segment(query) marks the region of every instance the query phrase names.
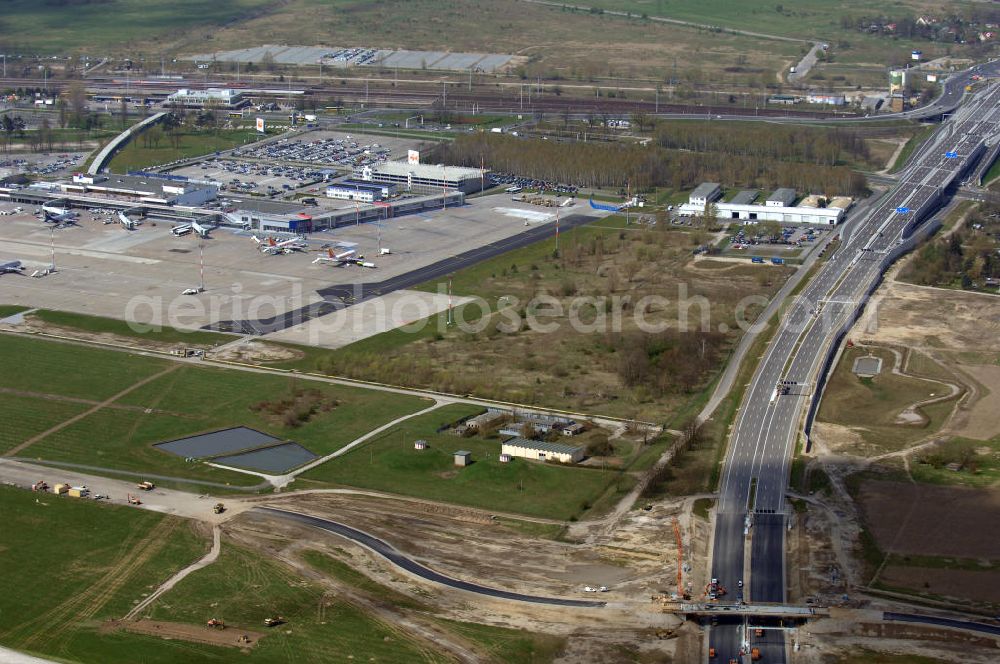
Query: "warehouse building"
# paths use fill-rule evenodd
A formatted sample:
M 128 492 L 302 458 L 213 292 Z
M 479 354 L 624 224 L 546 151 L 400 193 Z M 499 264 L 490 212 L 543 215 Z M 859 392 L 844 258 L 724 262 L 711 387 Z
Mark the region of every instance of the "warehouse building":
M 245 98 L 240 90 L 214 88 L 208 88 L 204 90 L 180 89 L 166 98 L 166 106 L 177 105 L 187 108 L 202 108 L 214 106 L 221 109 L 238 109 L 249 104 L 249 100 Z
M 790 207 L 796 199 L 796 193 L 794 189 L 788 188 L 778 188 L 768 196 L 764 204 L 769 207 Z
M 699 185 L 689 196 L 689 204 L 693 206 L 699 206 L 703 208 L 709 203 L 719 199 L 722 195 L 720 184 L 716 183 L 705 182 Z
M 76 193 L 111 197 L 120 200 L 128 200 L 140 203 L 154 203 L 172 205 L 197 206 L 215 199 L 218 192 L 218 185 L 192 181 L 182 177 L 161 175 L 149 173 L 125 175 L 77 173 L 73 175 L 72 181 L 59 183 L 59 187 L 63 193 Z
M 755 204 L 758 192 L 751 190 L 740 191 L 729 203 L 717 200 L 721 195 L 721 189 L 717 183 L 703 183 L 690 194 L 688 203 L 681 205 L 678 210 L 679 216 L 686 217 L 704 215 L 707 202 L 714 202 L 716 217 L 721 220 L 760 221 L 776 221 L 786 223 L 799 223 L 825 225 L 835 225 L 842 221 L 846 210 L 850 204 L 850 198 L 834 198 L 828 207 L 792 206 L 796 199 L 795 190 L 788 188 L 780 188 L 776 190 L 765 199 L 764 204 Z
M 502 443 L 501 454 L 506 454 L 512 457 L 517 457 L 543 461 L 557 461 L 563 463 L 577 463 L 584 458 L 585 451 L 582 447 L 521 438 L 514 438 Z
M 439 193 L 443 190 L 455 190 L 466 194 L 483 190 L 487 170 L 453 166 L 423 164 L 403 162 L 388 161 L 371 166 L 367 166 L 355 173 L 355 178 L 365 182 L 373 182 L 397 185 L 399 189 L 410 192 L 429 193 Z
M 326 190 L 326 197 L 331 198 L 371 203 L 383 200 L 395 192 L 396 185 L 390 184 L 360 181 L 352 179 L 330 184 Z

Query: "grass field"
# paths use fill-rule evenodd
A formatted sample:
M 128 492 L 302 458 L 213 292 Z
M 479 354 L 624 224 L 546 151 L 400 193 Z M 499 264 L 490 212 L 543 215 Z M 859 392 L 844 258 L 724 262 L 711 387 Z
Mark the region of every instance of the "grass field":
M 237 129 L 231 130 L 188 132 L 179 134 L 180 142 L 175 148 L 166 137 L 157 147 L 146 147 L 141 137 L 130 141 L 118 154 L 113 157 L 108 167 L 113 172 L 124 173 L 131 170 L 137 170 L 182 159 L 204 155 L 228 149 L 258 140 L 259 136 L 253 129 Z
M 329 35 L 338 35 L 337 45 L 407 48 L 454 51 L 507 53 L 525 55 L 525 77 L 557 77 L 564 87 L 574 82 L 609 78 L 609 88 L 617 87 L 619 79 L 637 76 L 662 80 L 670 76 L 675 60 L 680 74 L 695 71 L 729 79 L 746 76 L 774 78 L 774 73 L 799 54 L 800 44 L 769 41 L 764 48 L 752 37 L 713 33 L 685 27 L 647 24 L 507 0 L 483 3 L 472 0 L 421 0 L 368 3 L 357 0 L 291 0 L 281 13 L 229 26 L 215 34 L 211 47 L 193 39 L 183 46 L 191 54 L 263 43 L 324 44 Z M 311 17 L 308 23 L 301 22 L 302 14 Z
M 933 484 L 960 485 L 982 488 L 990 487 L 1000 482 L 1000 437 L 989 441 L 970 440 L 956 437 L 942 442 L 931 449 L 917 453 L 909 468 L 914 481 Z M 953 463 L 959 464 L 959 470 L 950 470 L 946 466 Z
M 226 23 L 272 4 L 263 0 L 222 0 L 207 5 L 199 0 L 174 0 L 170 2 L 139 0 L 117 0 L 113 2 L 73 3 L 70 11 L 55 3 L 32 0 L 6 0 L 3 9 L 4 44 L 7 52 L 56 53 L 75 51 L 103 54 L 110 49 L 125 47 L 129 42 L 149 45 L 151 38 L 155 42 L 166 36 L 177 36 L 193 27 L 213 27 Z
M 511 664 L 538 664 L 551 661 L 566 642 L 563 638 L 523 631 L 437 618 L 436 623 L 443 629 L 450 631 L 478 644 L 498 663 Z M 306 551 L 302 557 L 309 565 L 329 576 L 348 584 L 352 589 L 360 591 L 370 598 L 385 602 L 399 609 L 426 611 L 427 607 L 422 603 L 374 581 L 333 556 L 315 551 Z
M 889 173 L 896 173 L 904 168 L 916 149 L 931 136 L 935 128 L 934 126 L 926 126 L 917 131 L 906 143 L 890 169 Z
M 28 310 L 28 307 L 17 305 L 0 305 L 0 318 L 4 318 Z
M 418 642 L 391 625 L 366 615 L 363 611 L 327 592 L 320 585 L 305 581 L 286 568 L 270 561 L 260 554 L 225 541 L 219 560 L 215 564 L 191 574 L 152 606 L 149 614 L 150 618 L 201 625 L 211 616 L 222 620 L 229 626 L 258 631 L 263 629 L 263 620 L 270 615 L 281 615 L 287 623 L 269 632 L 250 653 L 244 654 L 236 649 L 186 644 L 192 656 L 204 657 L 200 661 L 289 663 L 309 662 L 328 663 L 335 652 L 337 661 L 372 661 L 405 664 L 412 662 L 442 663 L 449 661 L 429 644 Z
M 481 412 L 481 408 L 457 404 L 443 407 L 405 422 L 346 454 L 306 473 L 303 479 L 379 490 L 466 505 L 491 510 L 564 519 L 573 518 L 593 507 L 608 493 L 623 493 L 632 487 L 633 478 L 610 469 L 572 467 L 517 459 L 505 464 L 499 463 L 500 441 L 475 437 L 463 438 L 445 432 L 437 433 L 440 427 Z M 454 467 L 453 453 L 458 450 L 472 451 L 473 464 L 464 468 Z M 420 451 L 414 450 L 415 439 L 427 440 L 430 448 Z
M 920 40 L 899 39 L 865 34 L 853 29 L 842 28 L 841 21 L 842 16 L 867 16 L 888 14 L 895 18 L 914 17 L 925 11 L 932 11 L 940 6 L 925 0 L 908 0 L 894 3 L 891 8 L 881 8 L 881 12 L 873 12 L 872 5 L 864 0 L 846 0 L 836 3 L 829 3 L 822 0 L 792 0 L 780 3 L 761 2 L 748 3 L 737 11 L 729 0 L 593 0 L 581 4 L 613 10 L 631 12 L 637 19 L 643 15 L 664 17 L 724 28 L 742 30 L 805 40 L 822 40 L 832 45 L 837 60 L 871 62 L 873 56 L 880 53 L 883 61 L 887 52 L 896 52 L 897 56 L 905 59 L 913 48 L 920 48 L 927 54 L 944 52 L 946 44 Z
M 134 649 L 145 645 L 135 638 L 116 639 L 109 649 L 97 633 L 101 621 L 123 616 L 136 600 L 207 551 L 207 540 L 196 535 L 185 520 L 150 512 L 46 494 L 42 495 L 0 486 L 0 509 L 5 513 L 0 564 L 5 571 L 0 576 L 0 645 L 55 656 L 68 661 L 119 662 L 169 662 L 170 658 L 150 652 L 151 658 L 139 657 Z
M 108 398 L 123 389 L 170 366 L 167 361 L 61 343 L 5 335 L 0 346 L 0 366 L 5 367 L 0 373 L 0 387 L 96 400 Z M 79 370 L 67 370 L 76 366 Z
M 86 404 L 32 398 L 0 393 L 0 455 L 26 440 L 48 429 L 56 423 L 67 420 L 89 408 Z
M 236 337 L 232 335 L 201 331 L 188 331 L 165 327 L 159 330 L 147 331 L 137 331 L 131 328 L 127 322 L 108 318 L 68 312 L 40 309 L 32 313 L 28 319 L 35 318 L 44 323 L 73 329 L 92 334 L 109 334 L 117 336 L 166 344 L 175 344 L 182 343 L 189 346 L 195 346 L 208 348 L 233 341 Z
M 447 327 L 443 314 L 429 318 L 420 329 L 394 329 L 333 351 L 307 354 L 309 358 L 275 366 L 290 368 L 309 364 L 331 374 L 396 383 L 494 399 L 653 421 L 667 421 L 710 381 L 739 331 L 735 313 L 739 298 L 752 293 L 766 297 L 775 292 L 791 268 L 756 270 L 749 266 L 728 266 L 723 270 L 702 270 L 689 261 L 699 234 L 659 227 L 625 227 L 621 219 L 611 218 L 561 234 L 558 254 L 554 239 L 547 239 L 459 271 L 452 276 L 453 291 L 459 295 L 475 295 L 490 306 L 490 320 L 481 320 L 485 309 L 478 304 L 456 306 L 455 319 L 469 324 Z M 631 348 L 646 350 L 635 362 L 656 364 L 656 370 L 643 373 L 643 378 L 628 377 L 624 357 Z M 659 303 L 636 316 L 632 310 L 618 311 L 613 304 L 627 298 L 636 303 L 646 297 Z M 701 364 L 684 361 L 699 349 L 680 350 L 700 339 L 710 344 Z M 639 330 L 640 317 L 666 331 L 662 337 Z M 531 301 L 541 293 L 558 302 L 550 308 Z M 447 286 L 436 281 L 417 287 L 434 293 Z M 711 303 L 706 307 L 687 305 L 695 296 Z M 548 329 L 526 323 L 532 315 Z M 756 303 L 746 314 L 752 320 L 758 309 Z M 714 330 L 724 326 L 728 332 L 715 335 Z
M 891 352 L 883 349 L 873 349 L 872 354 L 883 359 L 881 373 L 870 379 L 857 377 L 852 371 L 855 358 L 868 355 L 868 349 L 846 349 L 832 375 L 817 417 L 821 421 L 850 427 L 861 436 L 862 443 L 849 445 L 843 451 L 864 456 L 902 449 L 910 442 L 930 434 L 939 428 L 953 408 L 953 401 L 935 404 L 919 409 L 925 417 L 924 424 L 896 424 L 897 415 L 912 404 L 927 398 L 933 393 L 942 394 L 943 387 L 938 384 L 891 373 L 894 358 Z
M 250 426 L 282 438 L 295 440 L 320 455 L 330 452 L 387 421 L 426 407 L 430 402 L 422 398 L 318 383 L 315 388 L 337 404 L 330 410 L 316 413 L 298 427 L 287 426 L 279 419 L 249 408 L 258 402 L 284 398 L 297 389 L 312 386 L 291 376 L 261 374 L 171 363 L 158 359 L 33 339 L 6 337 L 0 347 L 0 359 L 8 371 L 1 372 L 0 386 L 9 392 L 0 396 L 0 413 L 17 413 L 17 417 L 5 418 L 0 432 L 0 449 L 6 450 L 94 405 L 60 402 L 59 396 L 93 400 L 105 399 L 164 369 L 173 369 L 129 393 L 116 402 L 30 445 L 18 455 L 56 462 L 85 464 L 142 474 L 147 473 L 245 486 L 259 483 L 259 478 L 186 462 L 181 458 L 155 449 L 151 444 L 213 429 L 239 425 Z M 89 367 L 93 370 L 66 372 L 66 367 Z M 27 390 L 42 394 L 18 395 L 10 390 Z

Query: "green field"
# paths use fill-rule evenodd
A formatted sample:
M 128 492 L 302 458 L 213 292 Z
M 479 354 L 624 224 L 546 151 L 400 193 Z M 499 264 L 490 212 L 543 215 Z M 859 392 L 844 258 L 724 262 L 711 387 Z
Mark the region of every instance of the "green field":
M 153 443 L 225 427 L 245 424 L 281 438 L 295 440 L 319 455 L 327 454 L 385 422 L 424 408 L 431 402 L 423 398 L 303 381 L 292 376 L 261 374 L 173 363 L 148 357 L 33 339 L 6 336 L 0 348 L 0 358 L 6 369 L 0 377 L 0 386 L 9 390 L 0 396 L 0 413 L 17 413 L 18 417 L 4 418 L 0 438 L 0 450 L 6 450 L 94 405 L 69 403 L 59 397 L 99 400 L 107 398 L 162 370 L 172 369 L 103 408 L 25 448 L 18 456 L 55 462 L 84 464 L 123 471 L 140 476 L 146 473 L 241 486 L 257 485 L 259 478 L 189 462 L 151 447 Z M 314 387 L 333 407 L 317 412 L 298 426 L 290 426 L 278 417 L 249 408 L 258 402 L 285 399 L 295 390 Z M 67 366 L 91 368 L 80 372 L 65 372 Z M 29 390 L 35 394 L 18 396 L 10 390 Z
M 147 340 L 167 344 L 177 344 L 182 343 L 190 346 L 209 347 L 227 343 L 237 338 L 232 335 L 212 332 L 179 330 L 174 328 L 164 327 L 158 330 L 138 331 L 132 328 L 128 322 L 115 319 L 61 311 L 40 309 L 33 312 L 30 316 L 46 323 L 74 329 L 89 333 L 106 334 Z
M 137 657 L 135 649 L 152 646 L 151 640 L 123 636 L 106 640 L 97 635 L 101 621 L 122 617 L 134 603 L 179 569 L 207 552 L 207 540 L 196 535 L 185 520 L 130 508 L 0 487 L 0 509 L 5 513 L 0 561 L 0 617 L 0 645 L 81 662 L 165 662 L 181 660 L 149 652 L 151 659 Z M 164 645 L 163 650 L 179 655 L 179 649 Z
M 69 344 L 5 335 L 0 346 L 0 366 L 5 367 L 0 373 L 0 387 L 96 400 L 108 398 L 125 388 L 170 366 L 168 361 L 124 353 L 100 350 Z
M 547 635 L 451 620 L 437 619 L 436 623 L 446 630 L 451 631 L 480 645 L 497 661 L 506 664 L 538 664 L 551 661 L 565 643 L 565 639 Z M 427 607 L 422 603 L 376 582 L 334 557 L 315 551 L 306 551 L 302 557 L 309 565 L 363 593 L 367 596 L 381 601 L 400 609 L 427 611 Z
M 910 472 L 915 481 L 935 484 L 962 485 L 984 488 L 996 485 L 1000 479 L 1000 438 L 984 441 L 960 438 L 955 437 L 942 442 L 929 449 L 917 453 L 911 461 Z M 959 471 L 949 470 L 946 466 L 952 463 L 959 463 Z
M 346 454 L 306 473 L 302 479 L 378 490 L 472 506 L 484 509 L 560 519 L 574 518 L 600 501 L 628 491 L 635 482 L 632 477 L 610 469 L 572 467 L 517 459 L 505 464 L 499 463 L 500 441 L 475 437 L 465 438 L 437 430 L 441 427 L 482 411 L 479 407 L 455 404 L 444 407 L 402 423 Z M 453 453 L 458 450 L 471 450 L 474 463 L 467 467 L 458 469 L 453 462 Z M 416 451 L 413 444 L 416 439 L 428 440 L 429 449 Z
M 234 20 L 272 4 L 263 0 L 222 0 L 207 4 L 199 0 L 174 0 L 170 2 L 142 0 L 114 0 L 110 2 L 39 2 L 35 0 L 6 0 L 3 4 L 3 22 L 4 46 L 8 52 L 59 53 L 74 51 L 104 54 L 115 48 L 121 49 L 131 44 L 153 49 L 158 37 L 179 36 L 192 28 L 214 27 Z
M 942 388 L 939 384 L 892 373 L 894 358 L 891 352 L 881 349 L 873 349 L 872 354 L 883 359 L 881 372 L 873 378 L 859 378 L 852 371 L 855 358 L 868 355 L 868 349 L 853 348 L 845 350 L 829 381 L 817 420 L 850 427 L 862 437 L 860 443 L 848 445 L 846 449 L 851 453 L 866 456 L 902 449 L 910 442 L 929 435 L 939 428 L 954 407 L 954 399 L 920 408 L 920 412 L 925 417 L 923 424 L 913 425 L 896 424 L 895 420 L 898 414 L 913 403 L 929 398 L 932 393 L 941 394 Z
M 64 421 L 82 412 L 88 408 L 87 404 L 24 397 L 6 393 L 0 393 L 0 455 L 33 436 L 38 435 L 60 421 Z
M 0 318 L 4 318 L 15 314 L 20 313 L 29 309 L 29 307 L 22 306 L 18 305 L 0 305 Z
M 137 170 L 170 162 L 180 159 L 195 157 L 229 149 L 258 140 L 260 135 L 252 129 L 236 129 L 230 130 L 189 132 L 179 133 L 180 142 L 176 147 L 165 137 L 157 147 L 146 147 L 141 137 L 132 140 L 117 154 L 112 159 L 108 167 L 110 171 L 121 173 Z
M 854 29 L 845 29 L 841 24 L 842 17 L 873 17 L 889 15 L 895 19 L 916 16 L 940 7 L 921 0 L 902 0 L 877 9 L 864 0 L 844 0 L 834 3 L 817 0 L 787 0 L 783 2 L 747 2 L 736 8 L 730 0 L 592 0 L 579 4 L 632 13 L 637 19 L 643 15 L 663 17 L 734 30 L 741 30 L 802 40 L 820 40 L 830 44 L 838 60 L 868 62 L 879 53 L 884 61 L 887 52 L 893 52 L 904 59 L 914 47 L 921 49 L 928 55 L 945 52 L 947 43 L 869 35 Z M 973 3 L 953 3 L 957 7 L 970 7 Z

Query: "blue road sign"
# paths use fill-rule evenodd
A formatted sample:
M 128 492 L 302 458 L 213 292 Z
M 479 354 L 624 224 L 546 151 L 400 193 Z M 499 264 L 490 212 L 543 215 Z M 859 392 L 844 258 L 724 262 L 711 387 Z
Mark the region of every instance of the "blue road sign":
M 949 151 L 945 153 L 945 157 L 950 159 L 954 159 L 958 157 L 958 156 L 957 152 L 953 151 Z
M 896 208 L 896 212 L 899 214 L 906 214 L 910 212 L 910 208 L 903 206 Z

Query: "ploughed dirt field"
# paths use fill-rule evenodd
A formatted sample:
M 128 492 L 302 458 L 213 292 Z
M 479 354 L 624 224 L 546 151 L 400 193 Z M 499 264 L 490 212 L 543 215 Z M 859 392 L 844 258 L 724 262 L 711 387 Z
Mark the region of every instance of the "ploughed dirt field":
M 861 485 L 860 499 L 867 521 L 881 549 L 901 555 L 951 556 L 965 558 L 1000 559 L 1000 492 L 956 486 L 942 486 L 879 481 L 866 481 Z
M 982 603 L 1000 604 L 1000 586 L 997 582 L 997 572 L 989 570 L 982 571 L 900 566 L 889 565 L 881 573 L 879 579 L 883 585 L 893 587 L 914 588 L 933 595 L 966 599 Z

